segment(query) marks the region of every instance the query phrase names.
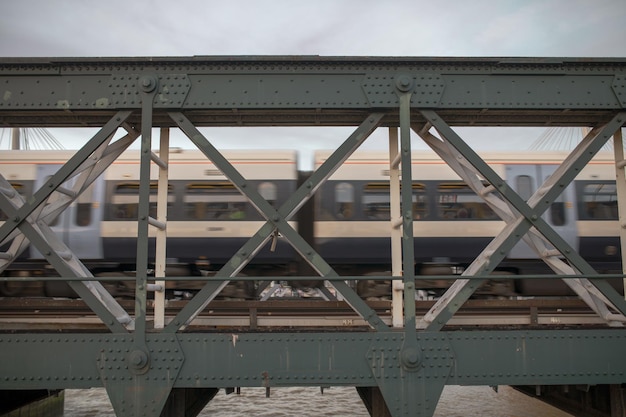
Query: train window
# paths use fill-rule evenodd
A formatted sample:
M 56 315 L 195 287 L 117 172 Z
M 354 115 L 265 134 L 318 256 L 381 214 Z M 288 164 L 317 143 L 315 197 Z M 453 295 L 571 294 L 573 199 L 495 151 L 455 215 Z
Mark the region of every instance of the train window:
M 534 192 L 533 182 L 532 181 L 532 177 L 527 175 L 521 175 L 516 177 L 516 187 L 518 194 L 524 201 L 528 201 Z
M 557 226 L 563 226 L 565 223 L 565 207 L 563 202 L 556 202 L 551 205 L 550 210 L 550 217 L 552 225 Z
M 589 219 L 606 220 L 617 220 L 618 216 L 617 195 L 616 184 L 614 183 L 589 183 L 584 185 L 583 192 L 583 198 L 581 215 Z
M 193 220 L 243 220 L 246 216 L 247 199 L 229 182 L 203 182 L 201 183 L 192 183 L 187 185 L 184 201 L 185 211 L 186 218 Z
M 111 204 L 112 212 L 112 218 L 118 220 L 137 220 L 138 215 L 139 195 L 139 181 L 135 182 L 129 182 L 121 183 L 117 185 L 113 195 Z M 152 181 L 150 184 L 149 207 L 149 216 L 156 218 L 157 194 L 157 190 L 158 186 L 156 181 Z M 168 200 L 168 210 L 174 202 L 173 189 L 171 183 L 168 187 Z
M 92 184 L 79 195 L 76 201 L 76 216 L 75 221 L 77 226 L 87 226 L 91 224 L 92 220 L 92 215 L 94 204 L 93 200 L 94 196 L 94 185 Z
M 48 205 L 52 204 L 58 200 L 59 198 L 59 194 L 53 193 L 48 199 L 45 204 Z M 52 227 L 58 226 L 60 223 L 61 216 L 62 215 L 58 214 L 56 216 L 48 225 Z M 53 175 L 49 175 L 45 177 L 45 184 L 49 181 L 52 176 Z
M 369 183 L 365 186 L 362 200 L 365 216 L 371 220 L 390 220 L 390 190 L 388 181 L 379 183 Z M 413 219 L 422 219 L 428 216 L 426 190 L 424 184 L 418 183 L 412 183 Z
M 440 218 L 448 220 L 465 220 L 469 219 L 478 220 L 483 220 L 496 219 L 497 217 L 488 205 L 466 184 L 462 182 L 450 182 L 448 183 L 440 183 L 438 187 L 438 213 Z
M 258 185 L 258 190 L 259 194 L 273 206 L 274 206 L 277 199 L 277 189 L 276 184 L 269 182 L 264 182 Z
M 566 221 L 566 215 L 565 204 L 563 194 L 560 194 L 556 199 L 550 206 L 549 211 L 548 209 L 550 223 L 555 226 L 561 226 L 565 225 Z M 548 178 L 546 176 L 546 181 Z
M 549 211 L 551 224 L 555 226 L 561 226 L 565 225 L 566 219 L 565 204 L 563 200 L 563 196 L 561 194 L 554 203 L 552 203 Z
M 354 187 L 350 183 L 342 182 L 335 185 L 335 212 L 338 218 L 343 219 L 348 219 L 353 217 L 354 213 Z
M 24 196 L 24 192 L 25 192 L 24 186 L 22 183 L 12 182 L 10 184 L 20 195 Z M 8 218 L 6 214 L 0 209 L 0 221 L 4 221 Z

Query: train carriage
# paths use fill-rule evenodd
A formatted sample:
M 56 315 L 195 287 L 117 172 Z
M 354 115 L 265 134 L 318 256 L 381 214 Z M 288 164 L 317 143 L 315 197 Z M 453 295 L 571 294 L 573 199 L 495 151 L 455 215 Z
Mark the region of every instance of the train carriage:
M 167 256 L 188 264 L 199 259 L 209 260 L 214 266 L 221 267 L 265 222 L 258 212 L 219 170 L 198 151 L 181 151 L 170 153 L 168 197 L 168 245 Z M 138 202 L 138 172 L 137 155 L 127 153 L 106 172 L 106 184 L 107 206 L 102 224 L 102 236 L 106 249 L 104 259 L 120 259 L 131 254 L 129 260 L 133 261 L 136 230 L 136 213 Z M 297 178 L 295 151 L 224 151 L 224 155 L 259 194 L 278 209 L 295 190 Z M 254 265 L 286 264 L 294 255 L 287 242 L 279 241 L 274 251 L 266 246 L 254 259 Z M 151 184 L 150 201 L 151 216 L 156 217 L 156 180 Z M 153 167 L 152 179 L 157 177 L 157 167 Z
M 316 201 L 315 235 L 318 248 L 324 258 L 345 275 L 384 275 L 389 272 L 391 255 L 390 234 L 389 160 L 386 152 L 360 151 L 352 155 L 321 188 Z M 506 225 L 491 209 L 458 175 L 433 152 L 421 151 L 412 153 L 412 202 L 416 274 L 425 275 L 451 275 L 460 273 Z M 562 237 L 601 273 L 621 273 L 621 260 L 619 249 L 614 160 L 610 154 L 600 154 L 582 170 L 572 185 L 566 188 L 546 212 L 543 217 Z M 564 152 L 518 152 L 514 153 L 487 153 L 481 155 L 494 171 L 525 199 L 529 198 L 566 157 Z M 524 242 L 519 242 L 497 269 L 496 274 L 527 274 L 550 273 L 549 269 Z M 482 290 L 499 295 L 530 294 L 541 295 L 570 293 L 561 281 L 527 280 L 505 285 L 492 285 Z M 443 289 L 449 284 L 445 280 L 419 281 L 429 289 Z M 315 155 L 315 167 L 320 166 L 330 155 L 330 151 L 318 151 Z M 380 295 L 366 289 L 364 284 L 361 295 Z
M 219 170 L 199 151 L 171 150 L 169 157 L 167 212 L 167 251 L 169 275 L 193 275 L 217 270 L 263 225 L 264 220 L 258 212 Z M 95 274 L 128 274 L 133 271 L 136 256 L 137 226 L 139 195 L 139 150 L 124 153 L 87 189 L 65 211 L 48 223 L 63 241 Z M 295 190 L 297 183 L 297 152 L 280 150 L 264 151 L 227 150 L 224 155 L 259 194 L 278 209 Z M 43 185 L 73 153 L 69 151 L 9 151 L 0 153 L 2 174 L 18 192 L 27 197 Z M 288 243 L 279 238 L 272 247 L 266 245 L 251 262 L 245 273 L 253 275 L 287 275 L 293 268 L 294 251 Z M 11 268 L 15 274 L 17 269 L 35 271 L 43 266 L 43 256 L 32 246 Z M 156 197 L 157 183 L 154 179 L 150 185 L 150 215 L 156 219 Z M 154 260 L 155 230 L 150 227 L 149 257 Z M 151 178 L 158 178 L 158 166 L 152 166 Z M 69 180 L 63 187 L 70 188 L 73 180 Z M 0 212 L 0 222 L 7 217 Z M 49 201 L 56 199 L 54 192 Z

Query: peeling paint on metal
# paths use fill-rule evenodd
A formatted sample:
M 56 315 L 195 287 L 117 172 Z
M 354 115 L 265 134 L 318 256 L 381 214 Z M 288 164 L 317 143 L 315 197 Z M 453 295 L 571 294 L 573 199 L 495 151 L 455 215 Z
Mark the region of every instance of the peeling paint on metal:
M 56 107 L 62 109 L 68 109 L 70 108 L 70 104 L 69 100 L 58 100 L 57 103 Z

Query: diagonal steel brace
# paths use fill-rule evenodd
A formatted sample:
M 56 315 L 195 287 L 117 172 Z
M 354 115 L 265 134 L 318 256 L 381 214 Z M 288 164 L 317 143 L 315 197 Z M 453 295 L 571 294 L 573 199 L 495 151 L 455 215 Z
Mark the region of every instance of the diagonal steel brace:
M 31 199 L 18 210 L 14 217 L 14 222 L 6 222 L 0 228 L 0 242 L 4 240 L 19 224 L 24 219 L 25 219 L 54 192 L 56 187 L 66 181 L 71 175 L 75 168 L 81 164 L 91 155 L 95 152 L 98 148 L 123 122 L 130 117 L 133 111 L 120 111 L 108 122 L 103 127 L 98 133 L 51 177 L 41 189 L 37 191 Z
M 620 128 L 625 114 L 619 114 L 603 127 L 596 136 L 580 144 L 535 194 L 525 203 L 507 184 L 433 111 L 421 111 L 428 122 L 434 126 L 451 146 L 465 156 L 481 175 L 497 188 L 506 201 L 521 214 L 515 221 L 508 224 L 503 230 L 485 249 L 463 274 L 467 276 L 485 276 L 492 272 L 508 252 L 533 226 L 541 233 L 560 251 L 564 254 L 581 273 L 592 275 L 596 273 L 540 216 L 561 192 L 562 188 L 569 184 L 577 174 L 579 166 L 588 162 L 616 130 Z M 462 279 L 456 281 L 444 295 L 423 318 L 420 326 L 431 330 L 440 329 L 482 283 L 485 279 Z M 593 283 L 623 315 L 626 310 L 626 304 L 608 284 L 600 282 Z
M 121 139 L 113 149 L 109 149 L 109 143 L 113 136 L 113 131 L 106 135 L 101 130 L 92 140 L 67 163 L 58 171 L 64 171 L 62 180 L 55 182 L 58 172 L 52 178 L 43 188 L 51 188 L 50 193 L 38 191 L 35 195 L 48 194 L 30 208 L 26 221 L 21 221 L 20 212 L 27 204 L 21 196 L 14 191 L 8 195 L 4 191 L 0 197 L 0 205 L 5 212 L 11 216 L 21 232 L 14 228 L 7 238 L 14 237 L 9 250 L 0 261 L 0 270 L 5 269 L 27 246 L 29 241 L 41 252 L 61 276 L 84 277 L 93 277 L 86 267 L 78 260 L 50 228 L 48 224 L 83 192 L 137 136 L 134 132 Z M 72 281 L 68 283 L 113 332 L 126 332 L 126 326 L 131 329 L 134 324 L 129 315 L 97 281 Z M 73 189 L 51 204 L 45 205 L 49 197 L 55 189 L 69 179 L 78 176 Z M 12 190 L 10 184 L 0 175 L 0 184 L 4 190 Z M 116 124 L 121 124 L 122 118 L 118 117 Z M 90 154 L 84 149 L 94 149 Z M 103 162 L 103 155 L 108 156 Z M 57 187 L 49 186 L 56 183 Z M 80 154 L 80 158 L 75 157 Z
M 466 183 L 476 194 L 481 197 L 498 216 L 507 223 L 515 221 L 515 215 L 511 207 L 494 193 L 495 189 L 491 186 L 485 186 L 474 168 L 461 154 L 446 143 L 433 135 L 424 127 L 415 126 L 414 129 L 422 138 Z M 575 279 L 565 279 L 564 282 L 576 293 L 601 317 L 608 321 L 625 321 L 626 317 L 609 312 L 608 301 L 591 283 L 589 279 L 582 277 Z M 529 246 L 555 273 L 563 275 L 577 275 L 576 270 L 559 258 L 555 252 L 554 247 L 535 228 L 531 228 L 528 233 L 524 235 L 523 239 Z M 589 133 L 588 137 L 595 137 L 599 129 L 595 128 Z
M 246 180 L 238 172 L 209 142 L 183 114 L 170 112 L 171 117 L 194 143 L 250 201 L 268 221 L 264 224 L 215 276 L 217 278 L 228 278 L 237 274 L 272 236 L 277 229 L 321 276 L 329 278 L 339 276 L 290 225 L 287 221 L 325 181 L 379 125 L 384 114 L 371 114 L 331 156 L 290 198 L 277 212 L 267 201 L 248 185 Z M 224 281 L 219 287 L 206 285 L 166 328 L 166 331 L 174 332 L 179 328 L 189 324 L 229 281 Z M 342 281 L 333 281 L 332 285 L 341 293 L 352 308 L 375 328 L 381 330 L 388 328 L 370 307 L 360 299 L 349 286 Z

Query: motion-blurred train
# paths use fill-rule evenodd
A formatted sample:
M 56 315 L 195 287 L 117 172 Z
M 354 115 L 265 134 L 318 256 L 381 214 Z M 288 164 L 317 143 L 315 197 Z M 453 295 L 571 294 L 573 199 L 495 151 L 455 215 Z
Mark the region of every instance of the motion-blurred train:
M 391 268 L 389 159 L 386 152 L 358 151 L 341 166 L 291 222 L 339 274 L 347 276 L 388 275 Z M 170 153 L 167 205 L 167 276 L 209 276 L 223 266 L 231 257 L 264 223 L 263 217 L 211 162 L 198 151 L 174 150 Z M 442 161 L 433 152 L 414 152 L 412 159 L 415 270 L 418 275 L 459 275 L 504 226 L 504 222 Z M 126 295 L 133 290 L 122 278 L 132 279 L 136 255 L 139 177 L 139 151 L 126 151 L 50 225 L 95 276 L 120 276 L 120 282 L 110 289 L 114 295 Z M 598 155 L 579 174 L 545 213 L 544 219 L 600 273 L 621 273 L 615 165 L 612 155 Z M 296 151 L 223 151 L 224 155 L 260 195 L 278 209 L 310 173 L 298 170 Z M 483 154 L 484 160 L 524 198 L 528 198 L 556 168 L 566 155 L 560 152 Z M 33 194 L 72 154 L 66 151 L 8 151 L 0 153 L 0 174 L 25 198 Z M 287 241 L 280 238 L 264 247 L 241 273 L 251 276 L 265 276 L 288 281 L 290 276 L 315 274 L 302 267 L 303 262 Z M 490 281 L 480 292 L 497 296 L 526 295 L 556 295 L 568 293 L 561 280 L 533 280 Z M 526 274 L 549 273 L 548 267 L 523 243 L 519 243 L 497 269 L 496 274 Z M 4 275 L 31 276 L 55 274 L 37 250 L 32 246 L 4 271 Z M 1 282 L 0 296 L 18 296 L 39 293 L 54 295 L 60 291 L 47 282 L 37 289 L 14 282 Z M 390 293 L 389 281 L 359 281 L 358 291 L 362 297 L 383 296 Z M 240 281 L 224 290 L 224 294 L 254 298 L 260 293 L 252 281 Z M 436 294 L 450 284 L 447 280 L 419 281 L 420 289 Z M 194 291 L 201 282 L 188 284 L 170 280 L 167 288 Z M 150 186 L 150 213 L 156 219 L 156 198 L 157 184 L 155 179 Z M 318 150 L 314 163 L 317 169 L 332 153 Z M 154 260 L 154 241 L 152 237 L 148 255 Z M 153 165 L 151 178 L 157 178 L 158 166 Z M 8 217 L 0 210 L 0 224 Z

